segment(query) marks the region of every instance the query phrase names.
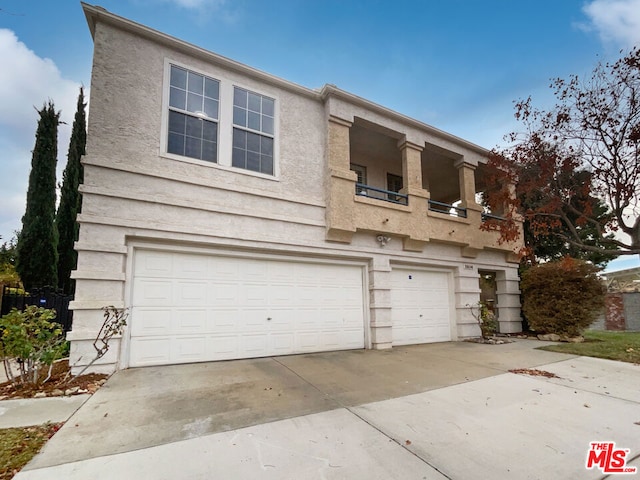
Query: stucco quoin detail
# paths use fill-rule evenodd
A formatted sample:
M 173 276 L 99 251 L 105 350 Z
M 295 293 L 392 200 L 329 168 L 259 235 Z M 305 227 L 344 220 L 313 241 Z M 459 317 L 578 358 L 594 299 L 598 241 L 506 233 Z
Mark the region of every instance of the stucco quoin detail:
M 122 337 L 112 339 L 110 352 L 90 369 L 103 372 L 138 366 L 279 355 L 354 348 L 383 349 L 402 344 L 460 340 L 480 333 L 466 305 L 480 301 L 480 271 L 495 274 L 494 303 L 502 332 L 521 329 L 515 243 L 499 245 L 496 233 L 480 231 L 482 209 L 474 199 L 482 191 L 488 150 L 328 84 L 318 90 L 300 86 L 174 38 L 90 5 L 82 4 L 94 41 L 91 98 L 79 239 L 76 245 L 78 256 L 70 364 L 76 373 L 93 359 L 93 342 L 102 324 L 102 307 L 110 305 L 129 309 L 130 317 Z M 198 116 L 174 99 L 191 87 L 170 78 L 172 65 L 219 85 L 217 118 Z M 207 121 L 201 132 L 216 124 L 216 161 L 204 160 L 197 150 L 213 139 L 188 135 L 179 126 Z M 238 106 L 238 88 L 248 101 Z M 174 141 L 192 142 L 176 150 Z

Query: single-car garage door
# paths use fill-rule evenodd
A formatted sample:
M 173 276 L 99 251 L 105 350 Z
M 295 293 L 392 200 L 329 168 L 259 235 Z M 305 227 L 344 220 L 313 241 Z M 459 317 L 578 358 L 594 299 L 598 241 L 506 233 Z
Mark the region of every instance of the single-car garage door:
M 393 268 L 392 273 L 391 298 L 392 316 L 392 339 L 393 345 L 404 345 L 445 341 L 451 341 L 449 273 L 444 272 L 405 268 Z
M 135 251 L 131 317 L 130 322 L 130 366 L 158 365 L 291 354 L 332 350 L 364 348 L 363 285 L 362 266 L 169 252 L 139 249 Z

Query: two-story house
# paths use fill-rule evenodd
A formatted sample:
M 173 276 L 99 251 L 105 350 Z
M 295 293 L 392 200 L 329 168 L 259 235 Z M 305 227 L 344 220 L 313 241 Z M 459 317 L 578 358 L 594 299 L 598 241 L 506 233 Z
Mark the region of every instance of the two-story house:
M 84 162 L 77 268 L 73 329 L 69 334 L 72 364 L 76 372 L 94 357 L 93 343 L 103 322 L 102 306 L 129 308 L 128 324 L 122 337 L 112 339 L 110 353 L 91 367 L 95 371 L 112 371 L 117 368 L 268 356 L 346 349 L 384 349 L 399 345 L 458 340 L 480 335 L 471 307 L 479 302 L 481 274 L 495 279 L 495 308 L 502 333 L 521 330 L 516 244 L 497 244 L 497 233 L 479 230 L 483 208 L 475 201 L 483 186 L 483 170 L 488 150 L 333 86 L 311 89 L 286 81 L 92 6 L 83 4 L 94 45 L 87 151 Z

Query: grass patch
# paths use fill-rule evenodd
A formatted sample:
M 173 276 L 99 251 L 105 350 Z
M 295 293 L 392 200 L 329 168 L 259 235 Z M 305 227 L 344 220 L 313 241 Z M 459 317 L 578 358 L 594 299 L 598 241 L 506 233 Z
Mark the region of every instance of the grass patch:
M 14 428 L 0 429 L 0 480 L 9 480 L 29 462 L 39 451 L 42 447 L 63 424 L 45 424 L 37 426 Z
M 640 363 L 640 332 L 587 331 L 584 333 L 585 343 L 564 343 L 540 347 L 539 349 L 544 350 L 577 355 L 594 357 L 634 363 Z

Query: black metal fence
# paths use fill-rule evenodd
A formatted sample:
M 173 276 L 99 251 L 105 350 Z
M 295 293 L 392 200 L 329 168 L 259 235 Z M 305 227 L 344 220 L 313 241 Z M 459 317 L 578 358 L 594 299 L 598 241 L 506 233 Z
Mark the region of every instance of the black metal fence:
M 52 288 L 48 287 L 40 289 L 34 289 L 27 293 L 16 287 L 5 286 L 3 286 L 2 299 L 0 311 L 0 316 L 7 314 L 14 308 L 23 311 L 27 306 L 34 305 L 49 309 L 54 309 L 57 314 L 55 321 L 62 325 L 65 332 L 71 331 L 73 316 L 73 311 L 69 310 L 69 302 L 73 299 L 73 295 L 66 295 Z

